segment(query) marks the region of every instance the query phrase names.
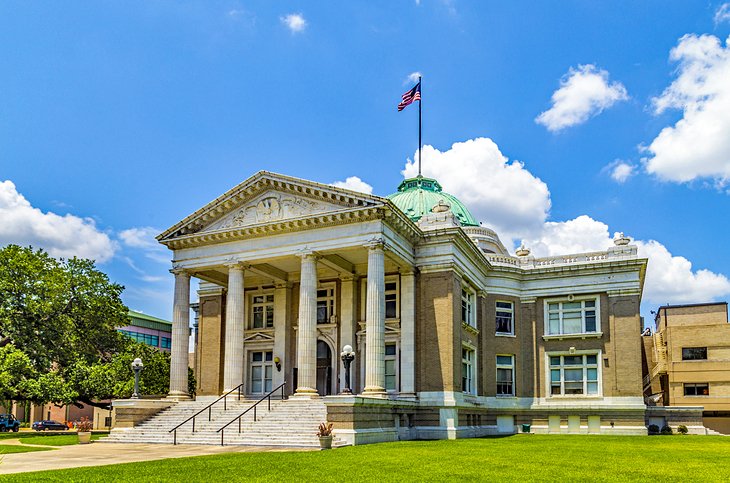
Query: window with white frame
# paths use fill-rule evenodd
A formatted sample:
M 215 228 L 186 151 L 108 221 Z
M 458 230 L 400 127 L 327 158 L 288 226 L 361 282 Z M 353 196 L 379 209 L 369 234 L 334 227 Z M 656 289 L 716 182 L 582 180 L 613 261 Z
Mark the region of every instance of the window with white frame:
M 475 379 L 475 350 L 467 346 L 462 346 L 462 392 L 469 394 L 476 394 Z
M 335 313 L 335 290 L 334 283 L 328 286 L 326 285 L 317 289 L 317 308 L 316 312 L 317 316 L 317 324 L 326 324 L 331 322 L 332 317 Z
M 514 335 L 514 305 L 512 302 L 502 301 L 496 301 L 496 333 L 501 334 Z
M 395 343 L 385 343 L 385 389 L 389 391 L 397 391 L 397 347 Z
M 272 328 L 274 324 L 274 298 L 273 294 L 252 294 L 250 298 L 250 327 L 254 329 Z
M 598 305 L 598 299 L 594 297 L 589 299 L 566 301 L 547 301 L 546 326 L 546 332 L 548 335 L 571 334 L 595 333 L 600 331 L 600 325 Z
M 514 377 L 514 355 L 496 355 L 497 381 L 497 396 L 515 396 Z
M 462 302 L 461 312 L 462 322 L 472 327 L 476 327 L 475 295 L 474 291 L 467 287 L 463 287 L 461 296 Z
M 386 281 L 385 286 L 385 311 L 386 319 L 393 319 L 398 318 L 398 283 L 395 281 Z
M 549 355 L 550 385 L 550 395 L 555 396 L 592 396 L 599 395 L 599 354 L 566 355 Z

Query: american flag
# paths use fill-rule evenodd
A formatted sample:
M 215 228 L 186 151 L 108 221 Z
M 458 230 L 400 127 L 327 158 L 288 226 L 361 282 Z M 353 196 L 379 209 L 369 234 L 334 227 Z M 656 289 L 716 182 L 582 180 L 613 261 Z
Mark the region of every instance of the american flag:
M 398 106 L 398 111 L 402 111 L 406 107 L 415 101 L 421 101 L 421 85 L 420 80 L 414 87 L 402 95 L 402 100 Z

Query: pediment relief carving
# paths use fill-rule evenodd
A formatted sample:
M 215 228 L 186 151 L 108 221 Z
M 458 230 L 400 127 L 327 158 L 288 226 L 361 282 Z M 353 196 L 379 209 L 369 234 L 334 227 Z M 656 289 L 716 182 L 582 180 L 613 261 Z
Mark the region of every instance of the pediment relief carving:
M 244 342 L 257 341 L 272 341 L 275 339 L 272 335 L 260 332 L 257 332 L 252 334 L 248 335 L 244 338 Z
M 235 208 L 205 228 L 200 231 L 210 231 L 226 229 L 304 217 L 311 215 L 341 210 L 345 207 L 292 194 L 274 191 L 268 191 Z

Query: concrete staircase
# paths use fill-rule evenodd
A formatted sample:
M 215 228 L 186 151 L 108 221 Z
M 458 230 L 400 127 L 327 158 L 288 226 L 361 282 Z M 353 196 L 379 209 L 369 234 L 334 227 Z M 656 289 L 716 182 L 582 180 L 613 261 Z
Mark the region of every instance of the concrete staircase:
M 319 447 L 319 441 L 316 435 L 319 424 L 326 420 L 327 411 L 323 401 L 316 399 L 271 400 L 271 412 L 266 401 L 259 404 L 256 409 L 257 422 L 253 420 L 253 409 L 241 419 L 241 433 L 238 432 L 238 422 L 233 422 L 224 431 L 223 441 L 225 445 L 283 446 L 298 447 Z M 171 407 L 133 428 L 112 430 L 110 436 L 100 441 L 111 443 L 173 443 L 173 434 L 168 431 L 208 405 L 209 401 L 185 401 Z M 253 405 L 257 400 L 228 401 L 225 412 L 221 402 L 215 404 L 208 422 L 208 410 L 196 417 L 195 432 L 192 432 L 192 420 L 177 429 L 177 444 L 202 444 L 221 445 L 221 433 L 216 431 Z M 335 437 L 332 446 L 339 446 L 344 444 Z

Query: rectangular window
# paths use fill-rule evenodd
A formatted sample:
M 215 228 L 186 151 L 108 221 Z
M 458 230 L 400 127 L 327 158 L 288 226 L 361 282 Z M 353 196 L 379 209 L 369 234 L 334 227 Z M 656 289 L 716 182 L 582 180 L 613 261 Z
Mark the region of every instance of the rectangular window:
M 566 395 L 570 396 L 583 395 L 599 395 L 598 370 L 598 354 L 587 354 L 585 355 L 551 355 L 549 358 L 550 380 L 550 394 L 555 396 Z
M 695 383 L 691 384 L 685 383 L 684 386 L 684 396 L 709 396 L 709 383 Z
M 251 318 L 251 328 L 255 329 L 272 328 L 274 320 L 274 298 L 273 294 L 257 294 L 251 296 L 251 310 L 250 314 Z
M 155 335 L 147 334 L 134 331 L 123 330 L 119 330 L 119 332 L 131 338 L 136 342 L 140 342 L 153 347 L 159 347 L 159 336 Z
M 250 391 L 253 394 L 264 394 L 270 392 L 272 388 L 273 368 L 273 351 L 256 351 L 251 353 L 250 358 L 250 382 L 251 380 Z
M 682 348 L 682 360 L 707 360 L 707 347 L 695 347 L 693 348 Z
M 476 327 L 475 306 L 475 296 L 474 292 L 466 288 L 462 288 L 462 311 L 461 309 L 462 322 L 472 327 Z
M 333 315 L 335 314 L 335 291 L 334 286 L 317 289 L 317 324 L 326 324 L 331 323 Z
M 389 319 L 398 318 L 398 303 L 397 282 L 385 282 L 385 308 L 386 318 Z
M 395 343 L 387 343 L 385 346 L 385 388 L 389 391 L 397 391 L 397 348 Z
M 497 355 L 497 396 L 515 396 L 514 387 L 514 355 Z
M 163 337 L 161 339 L 161 343 L 160 347 L 164 349 L 171 349 L 171 338 Z
M 597 299 L 579 300 L 581 301 L 549 302 L 547 305 L 547 322 L 546 327 L 548 335 L 569 334 L 594 333 L 599 331 L 600 327 Z
M 475 363 L 475 350 L 465 346 L 462 349 L 462 392 L 470 394 L 476 394 L 474 371 Z
M 498 301 L 496 303 L 496 334 L 507 334 L 514 335 L 514 306 L 512 302 Z

